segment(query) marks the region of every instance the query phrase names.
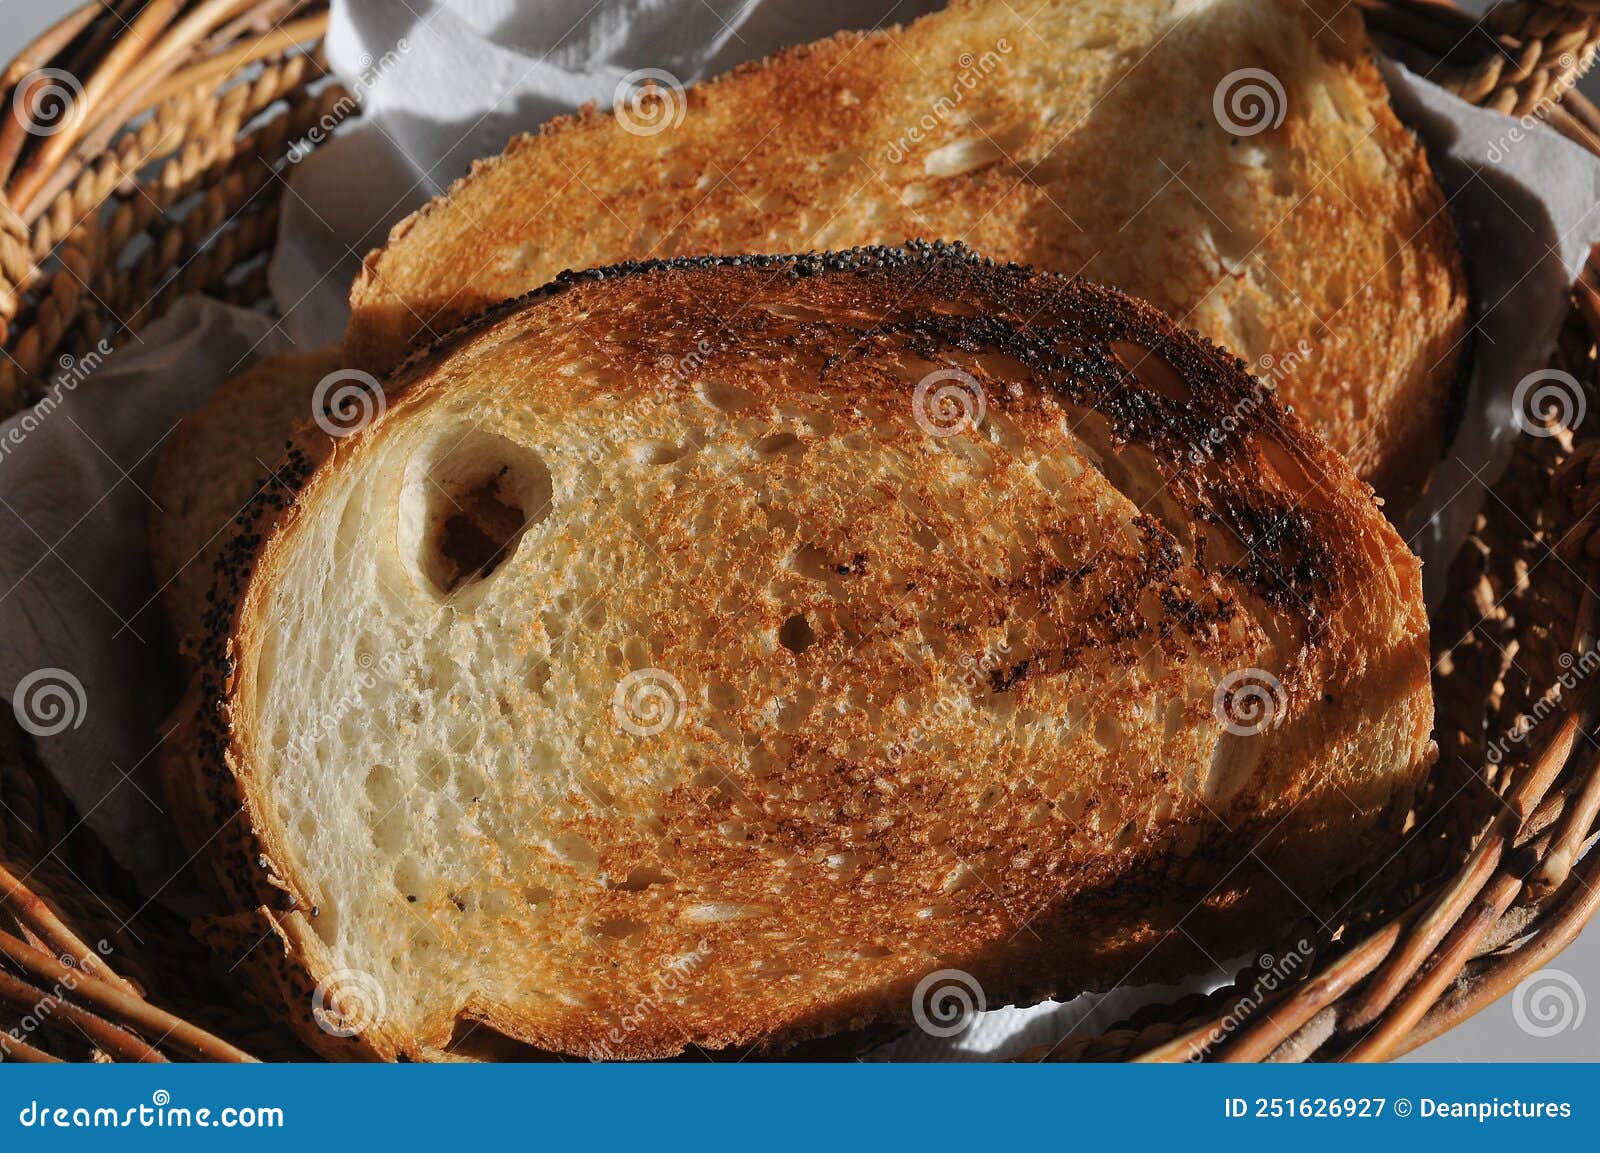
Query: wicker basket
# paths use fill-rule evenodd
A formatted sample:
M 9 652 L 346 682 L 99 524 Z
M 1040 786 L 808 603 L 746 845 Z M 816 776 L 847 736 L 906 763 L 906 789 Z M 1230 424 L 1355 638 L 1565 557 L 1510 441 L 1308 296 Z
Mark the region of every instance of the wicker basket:
M 1267 960 L 1218 993 L 1151 1007 L 1109 1030 L 1031 1054 L 1054 1060 L 1366 1060 L 1391 1058 L 1435 1037 L 1502 995 L 1568 945 L 1600 904 L 1600 853 L 1591 853 L 1600 812 L 1600 748 L 1590 736 L 1596 693 L 1563 675 L 1595 618 L 1595 596 L 1578 575 L 1600 555 L 1589 517 L 1600 502 L 1600 441 L 1593 421 L 1566 437 L 1521 437 L 1510 471 L 1453 568 L 1451 596 L 1436 622 L 1439 765 L 1418 799 L 1408 847 L 1350 901 L 1341 924 L 1305 928 L 1314 954 L 1289 980 Z M 268 309 L 264 261 L 274 239 L 288 149 L 349 98 L 327 74 L 320 48 L 327 6 L 290 0 L 107 0 L 87 4 L 33 42 L 5 72 L 8 115 L 0 131 L 0 342 L 0 418 L 28 403 L 57 359 L 128 340 L 186 291 Z M 242 1060 L 306 1055 L 245 1001 L 173 914 L 140 893 L 74 814 L 7 709 L 0 713 L 0 1030 L 28 1026 L 0 1039 L 0 1060 Z M 1532 115 L 1600 153 L 1600 113 L 1572 89 L 1600 42 L 1600 0 L 1503 3 L 1480 24 L 1438 0 L 1359 0 L 1382 47 L 1472 101 L 1518 117 Z M 1600 267 L 1593 261 L 1575 289 L 1556 365 L 1594 389 L 1600 322 Z M 1508 758 L 1489 756 L 1490 742 L 1529 714 L 1545 718 Z M 70 114 L 43 133 L 23 117 L 62 107 L 58 85 L 71 89 Z

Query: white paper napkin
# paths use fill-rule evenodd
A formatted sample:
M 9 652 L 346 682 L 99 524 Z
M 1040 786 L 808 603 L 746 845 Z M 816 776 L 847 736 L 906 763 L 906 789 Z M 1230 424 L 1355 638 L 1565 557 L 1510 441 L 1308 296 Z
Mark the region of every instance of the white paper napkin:
M 253 347 L 264 354 L 282 345 L 268 317 L 197 298 L 186 298 L 144 332 L 141 340 L 107 357 L 95 350 L 76 360 L 62 357 L 46 400 L 0 425 L 0 631 L 0 685 L 43 760 L 65 787 L 83 817 L 150 892 L 164 892 L 181 864 L 156 766 L 163 717 L 172 702 L 144 537 L 153 502 L 147 489 L 160 446 L 183 413 L 200 404 Z

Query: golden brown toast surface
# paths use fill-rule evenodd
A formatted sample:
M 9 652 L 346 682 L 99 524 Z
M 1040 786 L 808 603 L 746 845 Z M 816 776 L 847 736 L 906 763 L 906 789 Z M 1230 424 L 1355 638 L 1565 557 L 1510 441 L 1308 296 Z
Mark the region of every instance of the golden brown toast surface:
M 1227 356 L 1120 293 L 939 248 L 676 263 L 577 275 L 485 317 L 399 370 L 384 415 L 348 439 L 308 441 L 283 469 L 303 485 L 286 509 L 272 496 L 223 559 L 220 604 L 181 741 L 168 743 L 168 781 L 226 906 L 217 934 L 235 940 L 256 985 L 310 1043 L 331 1054 L 436 1056 L 473 1024 L 545 1049 L 587 1056 L 661 1057 L 691 1046 L 772 1045 L 914 1015 L 913 989 L 928 972 L 959 967 L 983 986 L 989 1005 L 1173 974 L 1208 949 L 1264 945 L 1348 872 L 1387 848 L 1431 751 L 1426 628 L 1415 561 L 1346 465 Z M 328 1030 L 328 997 L 359 1000 L 359 1028 Z
M 1245 358 L 1385 496 L 1404 505 L 1438 458 L 1444 409 L 1465 329 L 1466 297 L 1453 226 L 1419 145 L 1395 118 L 1353 5 L 1286 0 L 1087 2 L 1027 6 L 961 0 L 906 27 L 840 35 L 661 99 L 556 121 L 521 139 L 396 229 L 353 287 L 347 359 L 379 373 L 474 312 L 546 282 L 560 271 L 646 257 L 828 249 L 920 238 L 964 241 L 984 254 L 1102 281 L 1144 298 Z

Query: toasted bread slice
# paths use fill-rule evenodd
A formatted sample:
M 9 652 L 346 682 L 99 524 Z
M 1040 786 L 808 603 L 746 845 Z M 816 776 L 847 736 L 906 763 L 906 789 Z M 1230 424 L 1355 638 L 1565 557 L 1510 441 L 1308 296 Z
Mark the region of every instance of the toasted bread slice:
M 206 405 L 184 418 L 166 441 L 152 483 L 153 507 L 149 527 L 151 565 L 172 640 L 177 651 L 199 644 L 215 562 L 229 536 L 228 528 L 262 486 L 268 483 L 296 424 L 313 419 L 313 396 L 319 381 L 339 367 L 338 348 L 271 357 L 220 386 Z
M 398 371 L 384 416 L 347 440 L 309 440 L 283 468 L 303 481 L 286 509 L 271 490 L 219 566 L 217 625 L 167 771 L 190 840 L 204 853 L 259 991 L 312 1044 L 333 1055 L 435 1057 L 472 1027 L 571 1055 L 663 1058 L 691 1046 L 782 1045 L 810 1036 L 914 1017 L 913 989 L 930 970 L 964 969 L 991 1004 L 1159 977 L 1272 940 L 1288 921 L 1321 908 L 1334 881 L 1388 847 L 1431 753 L 1427 639 L 1417 563 L 1349 469 L 1231 358 L 1121 293 L 936 246 L 821 256 L 678 260 L 580 273 L 488 314 Z
M 656 105 L 586 112 L 521 138 L 395 230 L 353 285 L 348 362 L 379 372 L 469 315 L 545 282 L 562 270 L 648 257 L 837 248 L 918 238 L 962 240 L 988 255 L 1095 279 L 1143 297 L 1246 359 L 1392 503 L 1407 504 L 1440 455 L 1444 407 L 1466 325 L 1466 293 L 1452 222 L 1420 146 L 1395 118 L 1355 7 L 1340 0 L 1228 0 L 1202 5 L 1120 0 L 1019 6 L 961 0 L 906 27 L 840 35 L 677 94 L 662 88 Z

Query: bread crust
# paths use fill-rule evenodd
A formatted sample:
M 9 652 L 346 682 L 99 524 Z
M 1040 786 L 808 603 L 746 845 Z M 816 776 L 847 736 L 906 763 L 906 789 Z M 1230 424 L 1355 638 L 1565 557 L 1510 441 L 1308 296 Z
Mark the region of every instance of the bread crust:
M 229 522 L 245 508 L 256 489 L 271 481 L 271 469 L 283 452 L 295 425 L 314 419 L 313 395 L 318 382 L 340 365 L 338 348 L 275 355 L 222 384 L 204 406 L 184 418 L 164 444 L 151 486 L 153 501 L 148 530 L 150 559 L 172 647 L 189 664 L 204 628 L 201 621 L 216 559 L 226 541 Z
M 634 135 L 607 110 L 586 109 L 519 138 L 393 230 L 385 247 L 370 254 L 352 289 L 347 362 L 379 372 L 481 308 L 545 282 L 561 270 L 652 257 L 898 244 L 911 237 L 963 241 L 991 256 L 1103 281 L 1141 297 L 1248 359 L 1389 503 L 1406 508 L 1440 456 L 1443 414 L 1467 333 L 1467 295 L 1453 222 L 1420 145 L 1394 115 L 1356 9 L 1333 0 L 1240 0 L 1174 16 L 1170 3 L 1052 5 L 1021 15 L 1000 4 L 961 1 L 913 23 L 801 45 L 686 91 L 681 125 L 655 135 Z M 1265 73 L 1282 93 L 1264 97 L 1283 123 L 1233 135 L 1212 108 L 1238 85 Z
M 981 982 L 991 1006 L 1176 975 L 1243 948 L 1276 945 L 1300 912 L 1331 911 L 1333 884 L 1390 847 L 1432 753 L 1426 624 L 1417 563 L 1375 507 L 1371 491 L 1234 359 L 1139 302 L 1099 286 L 981 260 L 956 248 L 918 246 L 821 255 L 653 261 L 575 274 L 490 311 L 408 361 L 393 378 L 387 414 L 353 438 L 297 447 L 279 472 L 297 495 L 267 489 L 224 556 L 200 674 L 164 763 L 186 834 L 222 900 L 228 938 L 258 943 L 242 973 L 308 1043 L 331 1056 L 442 1057 L 463 1020 L 558 1053 L 644 1058 L 739 1045 L 776 1051 L 805 1039 L 912 1017 L 911 992 L 930 969 L 961 967 Z M 1281 673 L 1282 716 L 1254 739 L 1245 773 L 1224 798 L 1137 751 L 1158 732 L 1214 733 L 1219 723 L 1204 701 L 1170 721 L 1121 715 L 1123 747 L 1055 754 L 1070 782 L 1096 778 L 1104 790 L 1070 819 L 1063 790 L 1042 785 L 1033 761 L 969 786 L 933 788 L 943 765 L 990 763 L 996 745 L 972 731 L 935 751 L 793 761 L 794 785 L 843 814 L 890 782 L 914 813 L 852 848 L 893 876 L 890 888 L 830 878 L 774 896 L 748 886 L 749 854 L 716 840 L 730 801 L 688 783 L 660 800 L 692 849 L 679 864 L 754 906 L 758 899 L 809 946 L 799 951 L 824 975 L 835 947 L 887 946 L 791 993 L 774 981 L 745 989 L 736 976 L 775 950 L 738 922 L 682 927 L 683 893 L 594 890 L 582 914 L 640 917 L 638 950 L 615 946 L 606 970 L 560 970 L 579 1003 L 562 1009 L 469 997 L 427 1021 L 381 1020 L 354 1037 L 332 1038 L 315 1024 L 309 995 L 339 962 L 318 934 L 315 893 L 293 833 L 279 819 L 259 761 L 255 656 L 283 626 L 268 615 L 275 582 L 327 494 L 360 470 L 365 453 L 450 394 L 452 374 L 491 376 L 518 339 L 545 345 L 571 329 L 583 340 L 611 340 L 619 362 L 604 388 L 621 404 L 661 356 L 711 341 L 706 374 L 779 347 L 823 354 L 813 388 L 858 388 L 862 402 L 908 400 L 911 385 L 876 373 L 889 341 L 937 364 L 959 353 L 985 385 L 994 428 L 1047 429 L 1058 403 L 1106 450 L 1105 475 L 1153 461 L 1160 497 L 1132 521 L 1141 544 L 1086 608 L 1066 604 L 1081 580 L 1052 563 L 996 585 L 971 622 L 1004 620 L 1024 599 L 1057 620 L 1061 640 L 985 670 L 990 695 L 1021 707 L 1061 707 L 1062 684 L 1102 659 L 1136 679 L 1146 648 L 1168 662 L 1149 684 L 1153 701 L 1177 702 L 1186 678 L 1273 652 Z M 629 993 L 648 986 L 648 960 L 706 943 L 705 998 L 623 1028 Z M 824 846 L 835 825 L 773 800 L 774 850 L 798 858 Z M 952 883 L 948 857 L 929 855 L 928 837 L 947 824 L 964 860 L 982 861 L 982 884 Z M 650 302 L 650 325 L 616 339 L 641 302 Z M 903 923 L 905 901 L 924 901 L 935 914 Z M 780 623 L 754 616 L 739 625 L 757 633 Z M 862 573 L 910 562 L 874 556 Z M 662 536 L 665 552 L 695 544 Z M 729 577 L 706 575 L 707 596 Z

